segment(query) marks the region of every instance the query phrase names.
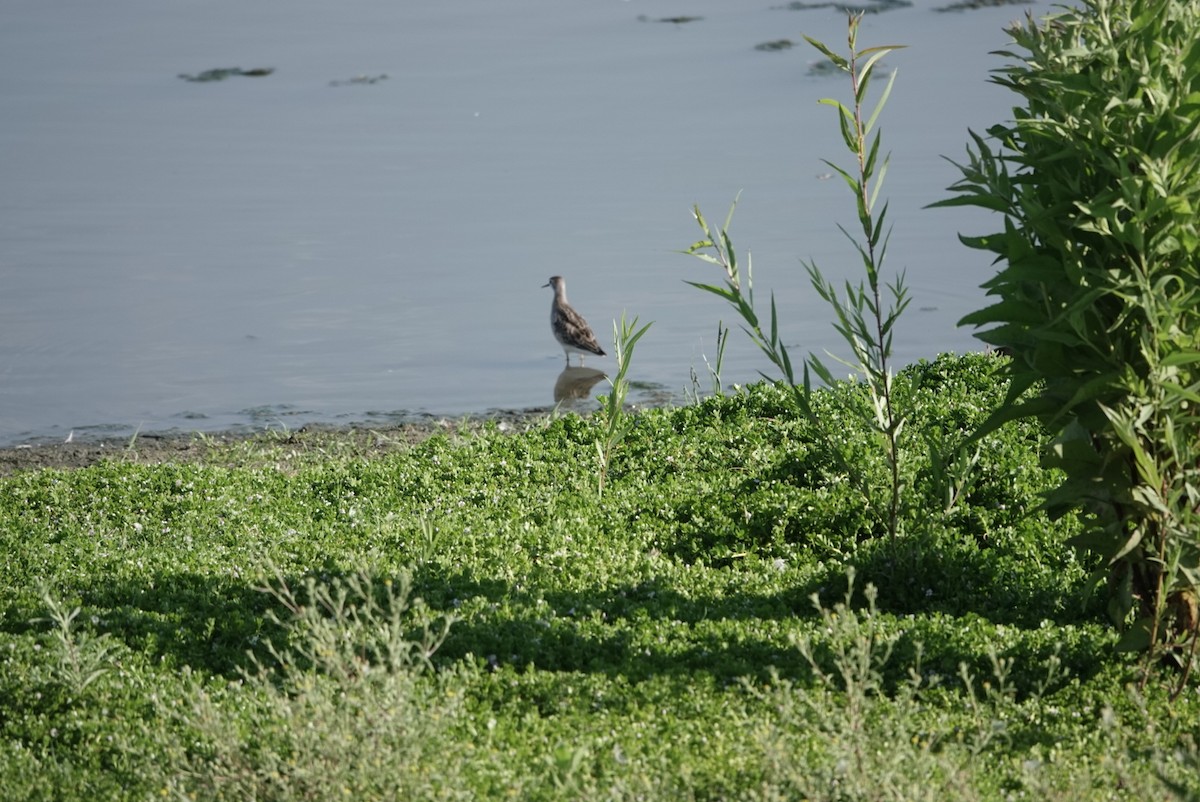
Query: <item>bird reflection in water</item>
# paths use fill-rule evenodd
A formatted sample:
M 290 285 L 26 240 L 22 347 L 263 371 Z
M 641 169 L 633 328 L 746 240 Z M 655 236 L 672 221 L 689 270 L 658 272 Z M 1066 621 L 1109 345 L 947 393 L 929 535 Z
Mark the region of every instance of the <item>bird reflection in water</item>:
M 591 398 L 591 390 L 597 383 L 606 378 L 606 374 L 602 371 L 596 369 L 579 366 L 565 368 L 558 376 L 554 388 L 554 400 L 556 404 L 585 400 Z

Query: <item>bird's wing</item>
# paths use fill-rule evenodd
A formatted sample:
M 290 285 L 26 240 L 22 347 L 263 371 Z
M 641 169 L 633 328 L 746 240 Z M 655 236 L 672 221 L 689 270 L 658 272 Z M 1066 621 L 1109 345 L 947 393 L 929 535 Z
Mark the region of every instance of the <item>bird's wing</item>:
M 584 318 L 570 306 L 564 306 L 559 309 L 560 320 L 565 332 L 574 344 L 600 355 L 606 355 L 596 339 L 592 330 Z

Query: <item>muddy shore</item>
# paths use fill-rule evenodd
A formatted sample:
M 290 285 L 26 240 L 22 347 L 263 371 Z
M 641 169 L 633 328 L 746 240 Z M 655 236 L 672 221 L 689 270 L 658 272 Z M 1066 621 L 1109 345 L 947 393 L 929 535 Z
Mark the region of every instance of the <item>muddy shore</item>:
M 107 460 L 119 460 L 147 464 L 203 462 L 232 444 L 260 441 L 263 446 L 285 447 L 292 451 L 311 452 L 335 449 L 342 452 L 349 450 L 366 455 L 378 455 L 407 448 L 437 433 L 469 433 L 493 424 L 505 432 L 525 429 L 552 414 L 552 409 L 546 408 L 492 412 L 486 416 L 458 418 L 434 418 L 404 423 L 335 425 L 311 424 L 292 430 L 247 431 L 208 433 L 191 432 L 141 433 L 133 437 L 96 438 L 64 442 L 30 443 L 0 448 L 0 478 L 20 471 L 82 468 Z

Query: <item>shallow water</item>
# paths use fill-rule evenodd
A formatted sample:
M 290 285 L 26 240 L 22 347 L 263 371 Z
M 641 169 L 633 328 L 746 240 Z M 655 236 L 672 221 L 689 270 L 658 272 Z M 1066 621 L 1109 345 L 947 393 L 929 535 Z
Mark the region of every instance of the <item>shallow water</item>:
M 630 376 L 642 401 L 682 394 L 715 353 L 716 321 L 736 322 L 718 300 L 685 286 L 683 279 L 717 281 L 717 269 L 675 252 L 697 239 L 692 203 L 717 222 L 742 192 L 732 231 L 739 250 L 752 252 L 759 293 L 775 290 L 792 352 L 841 350 L 829 312 L 810 290 L 800 259 L 814 259 L 829 278 L 858 277 L 855 253 L 835 226 L 851 222 L 852 198 L 819 159 L 845 161 L 833 111 L 816 100 L 848 93 L 846 81 L 808 74 L 816 55 L 801 34 L 844 48 L 845 17 L 831 9 L 785 10 L 786 3 L 516 0 L 447 0 L 437 3 L 195 0 L 164 5 L 156 0 L 7 0 L 0 19 L 0 444 L 139 431 L 256 428 L 553 405 L 564 357 L 549 333 L 549 275 L 565 275 L 571 299 L 605 342 L 622 310 L 654 325 L 637 347 Z M 908 44 L 885 62 L 900 71 L 882 126 L 893 157 L 886 188 L 894 230 L 887 267 L 906 271 L 913 301 L 895 340 L 899 362 L 980 347 L 955 321 L 980 304 L 989 260 L 957 243 L 956 232 L 982 233 L 995 224 L 975 211 L 926 209 L 958 176 L 943 156 L 962 157 L 968 132 L 1007 118 L 1014 98 L 985 80 L 1024 5 L 937 14 L 939 1 L 867 16 L 859 45 Z M 752 382 L 767 363 L 737 331 L 726 352 L 724 382 Z M 275 68 L 269 75 L 193 84 L 178 76 L 231 66 Z M 767 53 L 754 45 L 786 37 L 801 45 Z M 702 17 L 685 25 L 653 21 L 677 14 Z M 611 356 L 586 365 L 613 371 Z

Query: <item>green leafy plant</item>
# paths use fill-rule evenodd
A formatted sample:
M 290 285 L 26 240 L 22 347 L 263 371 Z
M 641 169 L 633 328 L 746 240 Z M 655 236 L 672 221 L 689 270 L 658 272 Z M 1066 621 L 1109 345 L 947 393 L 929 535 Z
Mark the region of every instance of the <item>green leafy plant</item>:
M 921 432 L 926 442 L 928 456 L 927 475 L 945 514 L 953 511 L 974 482 L 983 447 L 978 441 L 964 445 L 959 441 L 964 439 L 957 435 L 947 435 L 941 428 L 929 427 Z
M 436 557 L 438 550 L 439 533 L 436 523 L 426 516 L 419 516 L 418 521 L 417 531 L 413 533 L 411 547 L 414 560 L 418 566 L 430 563 Z
M 841 360 L 863 379 L 870 392 L 874 426 L 879 434 L 889 470 L 888 507 L 882 518 L 890 536 L 895 538 L 901 519 L 902 480 L 900 438 L 905 421 L 892 393 L 892 346 L 894 326 L 910 302 L 902 274 L 889 285 L 880 279 L 891 229 L 886 226 L 887 203 L 877 206 L 890 157 L 881 153 L 881 132 L 876 125 L 896 79 L 893 71 L 873 109 L 865 115 L 865 102 L 875 69 L 883 57 L 901 47 L 892 45 L 858 49 L 857 36 L 862 14 L 848 17 L 848 57 L 837 54 L 819 41 L 804 37 L 850 78 L 853 100 L 850 106 L 832 98 L 819 101 L 836 109 L 843 140 L 855 163 L 850 170 L 824 159 L 854 194 L 861 239 L 838 225 L 857 250 L 867 278 L 857 284 L 844 282 L 844 300 L 812 260 L 804 263 L 815 291 L 834 309 L 835 328 L 852 349 L 853 361 Z M 773 292 L 765 323 L 754 301 L 752 265 L 748 257 L 744 282 L 729 231 L 736 198 L 723 227 L 714 231 L 696 206 L 692 212 L 704 235 L 684 252 L 721 267 L 725 274 L 725 285 L 686 282 L 727 301 L 743 319 L 743 330 L 784 376 L 802 413 L 819 427 L 823 424 L 813 408 L 811 372 L 828 385 L 836 379 L 821 358 L 810 353 L 804 363 L 802 384 L 798 382 L 788 350 L 778 335 L 780 321 Z M 847 455 L 836 447 L 832 431 L 826 439 L 837 460 L 845 467 L 850 463 Z M 885 289 L 891 298 L 885 306 Z
M 1074 544 L 1104 559 L 1111 618 L 1127 632 L 1121 646 L 1147 652 L 1148 662 L 1167 656 L 1183 665 L 1182 689 L 1197 646 L 1197 588 L 1200 578 L 1200 250 L 1200 5 L 1156 0 L 1087 0 L 1040 23 L 1030 19 L 1009 29 L 1019 51 L 1002 53 L 1016 62 L 999 70 L 993 80 L 1023 98 L 1012 122 L 991 127 L 988 139 L 976 134 L 954 196 L 935 205 L 974 205 L 1003 214 L 1003 231 L 962 240 L 968 245 L 994 253 L 1002 269 L 983 285 L 996 302 L 963 318 L 963 325 L 990 326 L 979 337 L 1011 354 L 1009 395 L 983 432 L 1014 418 L 1030 416 L 1041 419 L 1055 436 L 1044 461 L 1066 472 L 1063 484 L 1047 496 L 1046 507 L 1058 517 L 1079 509 L 1090 525 Z
M 597 483 L 597 496 L 603 495 L 607 475 L 613 454 L 632 428 L 632 418 L 623 410 L 629 384 L 626 377 L 635 345 L 652 325 L 648 323 L 638 328 L 638 317 L 628 322 L 624 311 L 619 322 L 614 321 L 614 357 L 617 364 L 617 376 L 610 380 L 610 390 L 608 395 L 602 398 L 604 417 L 601 437 L 595 442 L 599 467 Z
M 834 285 L 825 279 L 813 261 L 804 263 L 816 292 L 833 308 L 837 320 L 835 327 L 852 349 L 853 362 L 844 362 L 863 377 L 870 394 L 876 427 L 881 437 L 890 474 L 889 506 L 886 518 L 889 534 L 895 537 L 900 516 L 900 502 L 902 489 L 899 438 L 905 422 L 894 401 L 891 362 L 894 326 L 910 302 L 902 273 L 886 288 L 892 297 L 885 308 L 880 274 L 885 260 L 890 230 L 886 225 L 887 203 L 876 209 L 889 161 L 887 154 L 880 158 L 881 132 L 875 127 L 892 89 L 896 74 L 893 70 L 871 114 L 864 120 L 864 102 L 877 62 L 901 46 L 880 46 L 858 50 L 857 36 L 861 15 L 851 16 L 848 28 L 848 58 L 842 57 L 809 36 L 804 38 L 850 77 L 854 103 L 849 107 L 832 98 L 820 101 L 837 109 L 842 137 L 848 151 L 856 158 L 853 173 L 830 161 L 824 160 L 845 182 L 855 197 L 861 240 L 839 227 L 857 249 L 867 280 L 856 285 L 845 281 L 845 300 L 840 300 Z M 826 384 L 833 383 L 832 371 L 814 354 L 806 362 Z
M 724 391 L 722 384 L 722 373 L 725 350 L 730 330 L 724 326 L 723 321 L 718 321 L 716 340 L 716 354 L 714 360 L 710 362 L 706 355 L 702 354 L 711 384 L 710 394 L 714 396 L 722 395 Z M 702 397 L 701 381 L 694 364 L 691 369 L 691 396 L 694 403 L 699 403 Z
M 718 228 L 711 227 L 698 206 L 693 206 L 693 215 L 703 234 L 702 238 L 691 245 L 684 252 L 721 268 L 725 275 L 725 284 L 721 286 L 692 281 L 686 283 L 722 298 L 732 306 L 743 320 L 742 329 L 775 367 L 780 371 L 790 387 L 795 390 L 797 400 L 805 410 L 809 409 L 807 387 L 799 387 L 791 359 L 785 344 L 779 339 L 779 320 L 773 291 L 770 300 L 770 316 L 766 331 L 759 316 L 754 296 L 752 259 L 748 256 L 744 278 L 729 231 L 740 193 L 732 203 L 724 224 Z M 765 378 L 770 378 L 767 374 L 759 372 Z

